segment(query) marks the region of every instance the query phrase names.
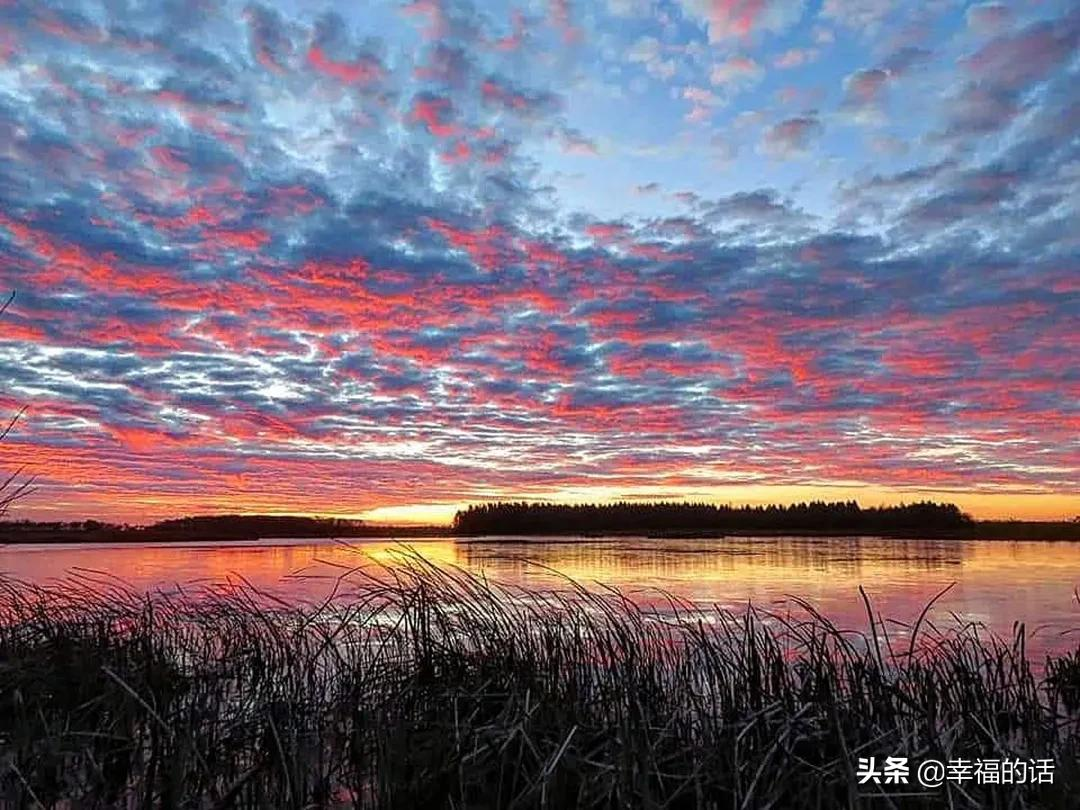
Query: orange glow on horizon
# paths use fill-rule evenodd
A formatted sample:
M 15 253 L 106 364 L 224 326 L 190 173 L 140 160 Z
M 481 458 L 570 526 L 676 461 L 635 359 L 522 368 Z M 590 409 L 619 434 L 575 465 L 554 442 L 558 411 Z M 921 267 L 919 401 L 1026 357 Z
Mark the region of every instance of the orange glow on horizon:
M 1080 495 L 1064 493 L 972 493 L 902 490 L 879 487 L 818 487 L 750 486 L 725 488 L 721 493 L 712 489 L 683 494 L 677 498 L 665 488 L 604 488 L 555 491 L 546 496 L 508 494 L 491 500 L 522 500 L 564 503 L 605 503 L 623 500 L 654 500 L 699 501 L 737 506 L 752 505 L 785 504 L 807 501 L 857 501 L 862 507 L 883 506 L 927 500 L 954 503 L 977 520 L 1068 521 L 1080 514 Z M 376 508 L 359 514 L 359 518 L 373 522 L 409 525 L 450 525 L 457 510 L 467 507 L 471 501 L 452 503 L 415 503 Z
M 474 503 L 502 500 L 548 501 L 558 503 L 604 503 L 633 500 L 690 501 L 737 505 L 787 504 L 804 501 L 857 501 L 863 508 L 926 500 L 954 503 L 977 520 L 1069 521 L 1080 514 L 1080 495 L 1072 493 L 974 492 L 906 489 L 852 484 L 795 486 L 777 485 L 738 485 L 675 489 L 658 485 L 572 487 L 541 492 L 488 492 L 484 496 L 450 501 L 423 501 L 382 504 L 368 508 L 316 497 L 311 499 L 247 493 L 224 493 L 216 498 L 149 496 L 133 492 L 117 493 L 106 511 L 97 499 L 63 498 L 42 499 L 39 492 L 13 507 L 8 519 L 55 520 L 59 521 L 93 519 L 140 525 L 171 518 L 203 514 L 288 515 L 358 519 L 371 524 L 393 526 L 450 526 L 456 511 Z

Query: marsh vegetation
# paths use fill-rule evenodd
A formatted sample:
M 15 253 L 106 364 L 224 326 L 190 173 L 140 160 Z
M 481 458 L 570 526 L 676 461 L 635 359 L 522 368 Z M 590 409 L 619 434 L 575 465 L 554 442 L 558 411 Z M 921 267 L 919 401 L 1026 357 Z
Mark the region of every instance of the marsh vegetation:
M 142 595 L 88 573 L 50 588 L 7 580 L 0 583 L 0 807 L 156 807 L 193 808 L 431 807 L 786 807 L 891 806 L 894 786 L 857 784 L 854 769 L 859 756 L 1048 758 L 1056 761 L 1055 783 L 1022 787 L 962 785 L 906 797 L 904 806 L 1069 807 L 1080 785 L 1080 652 L 1033 664 L 1025 653 L 1022 626 L 1013 640 L 987 636 L 974 626 L 937 627 L 924 616 L 911 628 L 873 617 L 864 633 L 843 632 L 806 604 L 784 615 L 751 610 L 743 616 L 671 600 L 662 608 L 642 607 L 616 591 L 588 591 L 578 586 L 528 594 L 406 553 L 396 565 L 346 572 L 323 604 L 296 607 L 242 585 L 190 593 Z

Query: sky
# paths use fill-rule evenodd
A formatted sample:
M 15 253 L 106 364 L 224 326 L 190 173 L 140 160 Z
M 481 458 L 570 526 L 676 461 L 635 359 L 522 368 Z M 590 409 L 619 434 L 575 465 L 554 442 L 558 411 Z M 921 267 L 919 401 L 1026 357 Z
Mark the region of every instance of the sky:
M 295 512 L 398 521 L 446 520 L 461 504 L 503 497 L 576 501 L 675 497 L 735 504 L 855 498 L 866 505 L 930 498 L 955 502 L 979 517 L 1070 518 L 1080 512 L 1080 10 L 1073 2 L 969 3 L 951 0 L 598 0 L 219 3 L 206 0 L 0 0 L 0 288 L 16 295 L 0 322 L 0 416 L 27 410 L 0 448 L 0 470 L 35 476 L 37 491 L 14 509 L 14 517 L 138 521 L 205 512 Z

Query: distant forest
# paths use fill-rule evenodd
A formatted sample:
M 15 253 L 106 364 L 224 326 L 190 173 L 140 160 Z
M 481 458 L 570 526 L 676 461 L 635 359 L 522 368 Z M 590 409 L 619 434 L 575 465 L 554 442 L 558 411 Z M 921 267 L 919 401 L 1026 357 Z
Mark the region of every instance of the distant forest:
M 90 520 L 85 521 L 44 523 L 25 521 L 0 522 L 0 542 L 138 542 L 255 540 L 263 538 L 320 538 L 365 536 L 376 532 L 357 520 L 266 515 L 218 515 L 189 517 L 162 521 L 145 527 L 113 524 Z
M 655 502 L 569 505 L 544 503 L 504 502 L 475 505 L 456 513 L 453 526 L 455 533 L 466 535 L 503 534 L 519 535 L 628 532 L 643 533 L 668 532 L 708 533 L 741 532 L 838 532 L 842 533 L 961 532 L 973 528 L 975 522 L 954 504 L 923 502 L 899 506 L 863 508 L 856 502 L 815 502 L 788 505 L 748 506 L 735 507 L 702 503 Z

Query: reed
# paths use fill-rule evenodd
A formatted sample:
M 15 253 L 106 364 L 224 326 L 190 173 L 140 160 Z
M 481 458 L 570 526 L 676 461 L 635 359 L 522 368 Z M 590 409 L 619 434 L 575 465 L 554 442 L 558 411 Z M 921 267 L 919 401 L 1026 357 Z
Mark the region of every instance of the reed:
M 88 571 L 49 588 L 0 579 L 0 808 L 321 808 L 325 807 L 456 808 L 1074 807 L 1080 784 L 1080 650 L 1033 667 L 1025 652 L 1022 626 L 1012 639 L 997 638 L 972 625 L 938 627 L 925 615 L 912 627 L 885 621 L 868 606 L 867 631 L 844 632 L 804 602 L 786 613 L 705 609 L 669 597 L 645 605 L 613 590 L 588 590 L 572 582 L 559 590 L 526 593 L 404 552 L 396 565 L 345 571 L 324 603 L 295 607 L 245 585 L 186 593 L 144 595 Z M 857 758 L 866 757 L 1054 759 L 1055 783 L 1025 786 L 947 785 L 921 794 L 919 786 L 858 785 Z

